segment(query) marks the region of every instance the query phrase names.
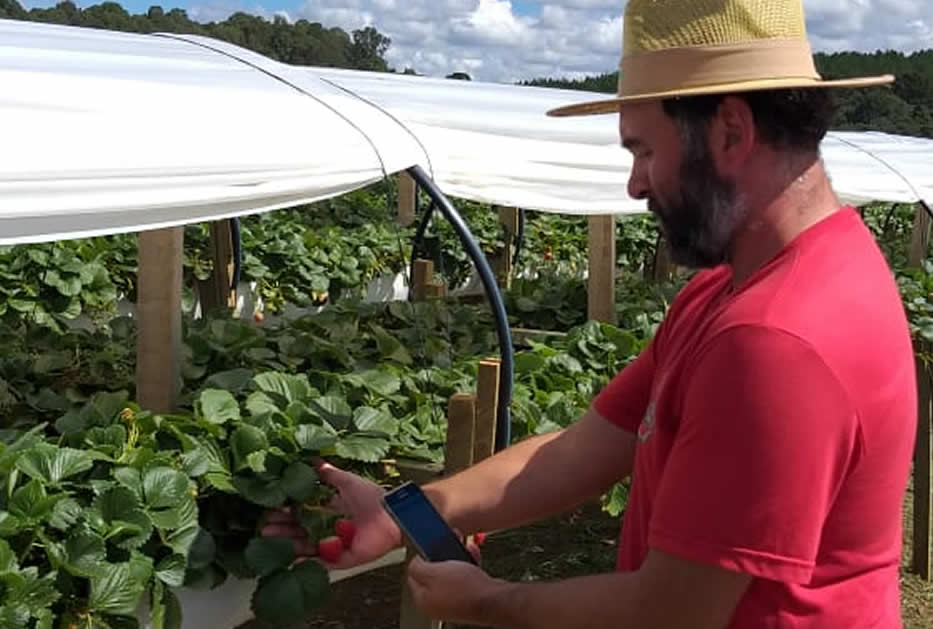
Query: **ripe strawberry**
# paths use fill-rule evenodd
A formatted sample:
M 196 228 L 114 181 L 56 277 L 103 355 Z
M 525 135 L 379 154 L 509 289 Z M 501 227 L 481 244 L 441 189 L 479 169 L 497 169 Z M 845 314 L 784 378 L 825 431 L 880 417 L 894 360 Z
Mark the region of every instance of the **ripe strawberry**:
M 478 532 L 473 535 L 473 539 L 477 546 L 482 546 L 486 538 L 486 533 L 482 532 Z
M 350 548 L 356 532 L 355 524 L 350 519 L 340 519 L 335 524 L 335 531 L 337 536 L 341 539 L 344 548 Z
M 337 562 L 344 549 L 342 540 L 336 536 L 330 536 L 320 540 L 318 544 L 318 553 L 322 560 L 328 563 L 333 563 Z

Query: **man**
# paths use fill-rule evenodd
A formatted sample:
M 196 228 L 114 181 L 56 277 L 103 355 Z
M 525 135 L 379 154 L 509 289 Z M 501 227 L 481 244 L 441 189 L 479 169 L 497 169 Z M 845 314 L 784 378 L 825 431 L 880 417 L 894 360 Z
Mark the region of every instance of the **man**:
M 901 546 L 901 510 L 914 442 L 917 411 L 913 351 L 900 296 L 881 252 L 853 209 L 840 207 L 818 155 L 833 113 L 825 88 L 888 83 L 892 77 L 823 83 L 814 71 L 800 0 L 631 0 L 626 9 L 619 97 L 555 110 L 554 115 L 618 113 L 621 142 L 634 156 L 628 190 L 658 217 L 678 262 L 701 269 L 678 297 L 650 346 L 600 393 L 587 413 L 568 429 L 521 442 L 464 472 L 425 487 L 429 497 L 453 526 L 465 533 L 515 527 L 568 510 L 632 473 L 633 485 L 619 543 L 617 572 L 549 583 L 507 583 L 465 563 L 412 561 L 408 576 L 418 606 L 431 617 L 475 625 L 514 629 L 603 628 L 724 629 L 900 628 L 898 571 Z M 335 505 L 357 521 L 358 535 L 339 567 L 370 561 L 402 543 L 400 533 L 379 505 L 382 489 L 325 464 L 322 477 L 340 491 Z M 310 552 L 287 520 L 266 533 L 295 536 L 300 551 Z

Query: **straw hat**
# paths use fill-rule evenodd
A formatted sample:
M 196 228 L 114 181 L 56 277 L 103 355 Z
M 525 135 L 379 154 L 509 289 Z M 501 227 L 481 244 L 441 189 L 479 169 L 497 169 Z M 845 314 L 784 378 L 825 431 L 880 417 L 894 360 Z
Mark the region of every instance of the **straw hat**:
M 561 107 L 547 112 L 552 116 L 563 116 L 617 113 L 621 103 L 682 96 L 784 88 L 839 87 L 865 87 L 887 84 L 895 81 L 892 75 L 825 81 L 817 72 L 807 35 L 802 0 L 629 0 L 624 13 L 623 52 L 620 65 L 617 97 Z

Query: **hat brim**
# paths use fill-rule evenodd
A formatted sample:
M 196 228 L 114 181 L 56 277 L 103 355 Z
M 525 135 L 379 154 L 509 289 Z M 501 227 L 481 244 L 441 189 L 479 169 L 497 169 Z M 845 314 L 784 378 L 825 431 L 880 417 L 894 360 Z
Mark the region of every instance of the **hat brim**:
M 789 79 L 769 79 L 704 86 L 605 99 L 584 102 L 560 107 L 547 111 L 547 115 L 553 117 L 562 117 L 618 113 L 622 104 L 689 96 L 758 91 L 771 89 L 806 88 L 859 88 L 886 85 L 894 82 L 895 76 L 889 75 L 832 80 L 820 80 L 793 78 Z

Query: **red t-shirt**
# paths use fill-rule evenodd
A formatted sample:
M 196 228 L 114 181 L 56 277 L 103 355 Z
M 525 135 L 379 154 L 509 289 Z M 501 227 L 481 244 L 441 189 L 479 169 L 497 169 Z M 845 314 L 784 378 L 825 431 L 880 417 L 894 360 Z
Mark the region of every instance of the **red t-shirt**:
M 623 521 L 618 558 L 619 571 L 637 570 L 650 548 L 756 576 L 732 619 L 731 629 L 901 628 L 898 570 L 902 539 L 902 507 L 916 435 L 917 407 L 914 356 L 904 309 L 893 277 L 869 230 L 852 208 L 844 208 L 806 231 L 733 293 L 727 266 L 699 272 L 678 296 L 650 345 L 596 397 L 594 408 L 612 422 L 639 435 L 630 499 Z

